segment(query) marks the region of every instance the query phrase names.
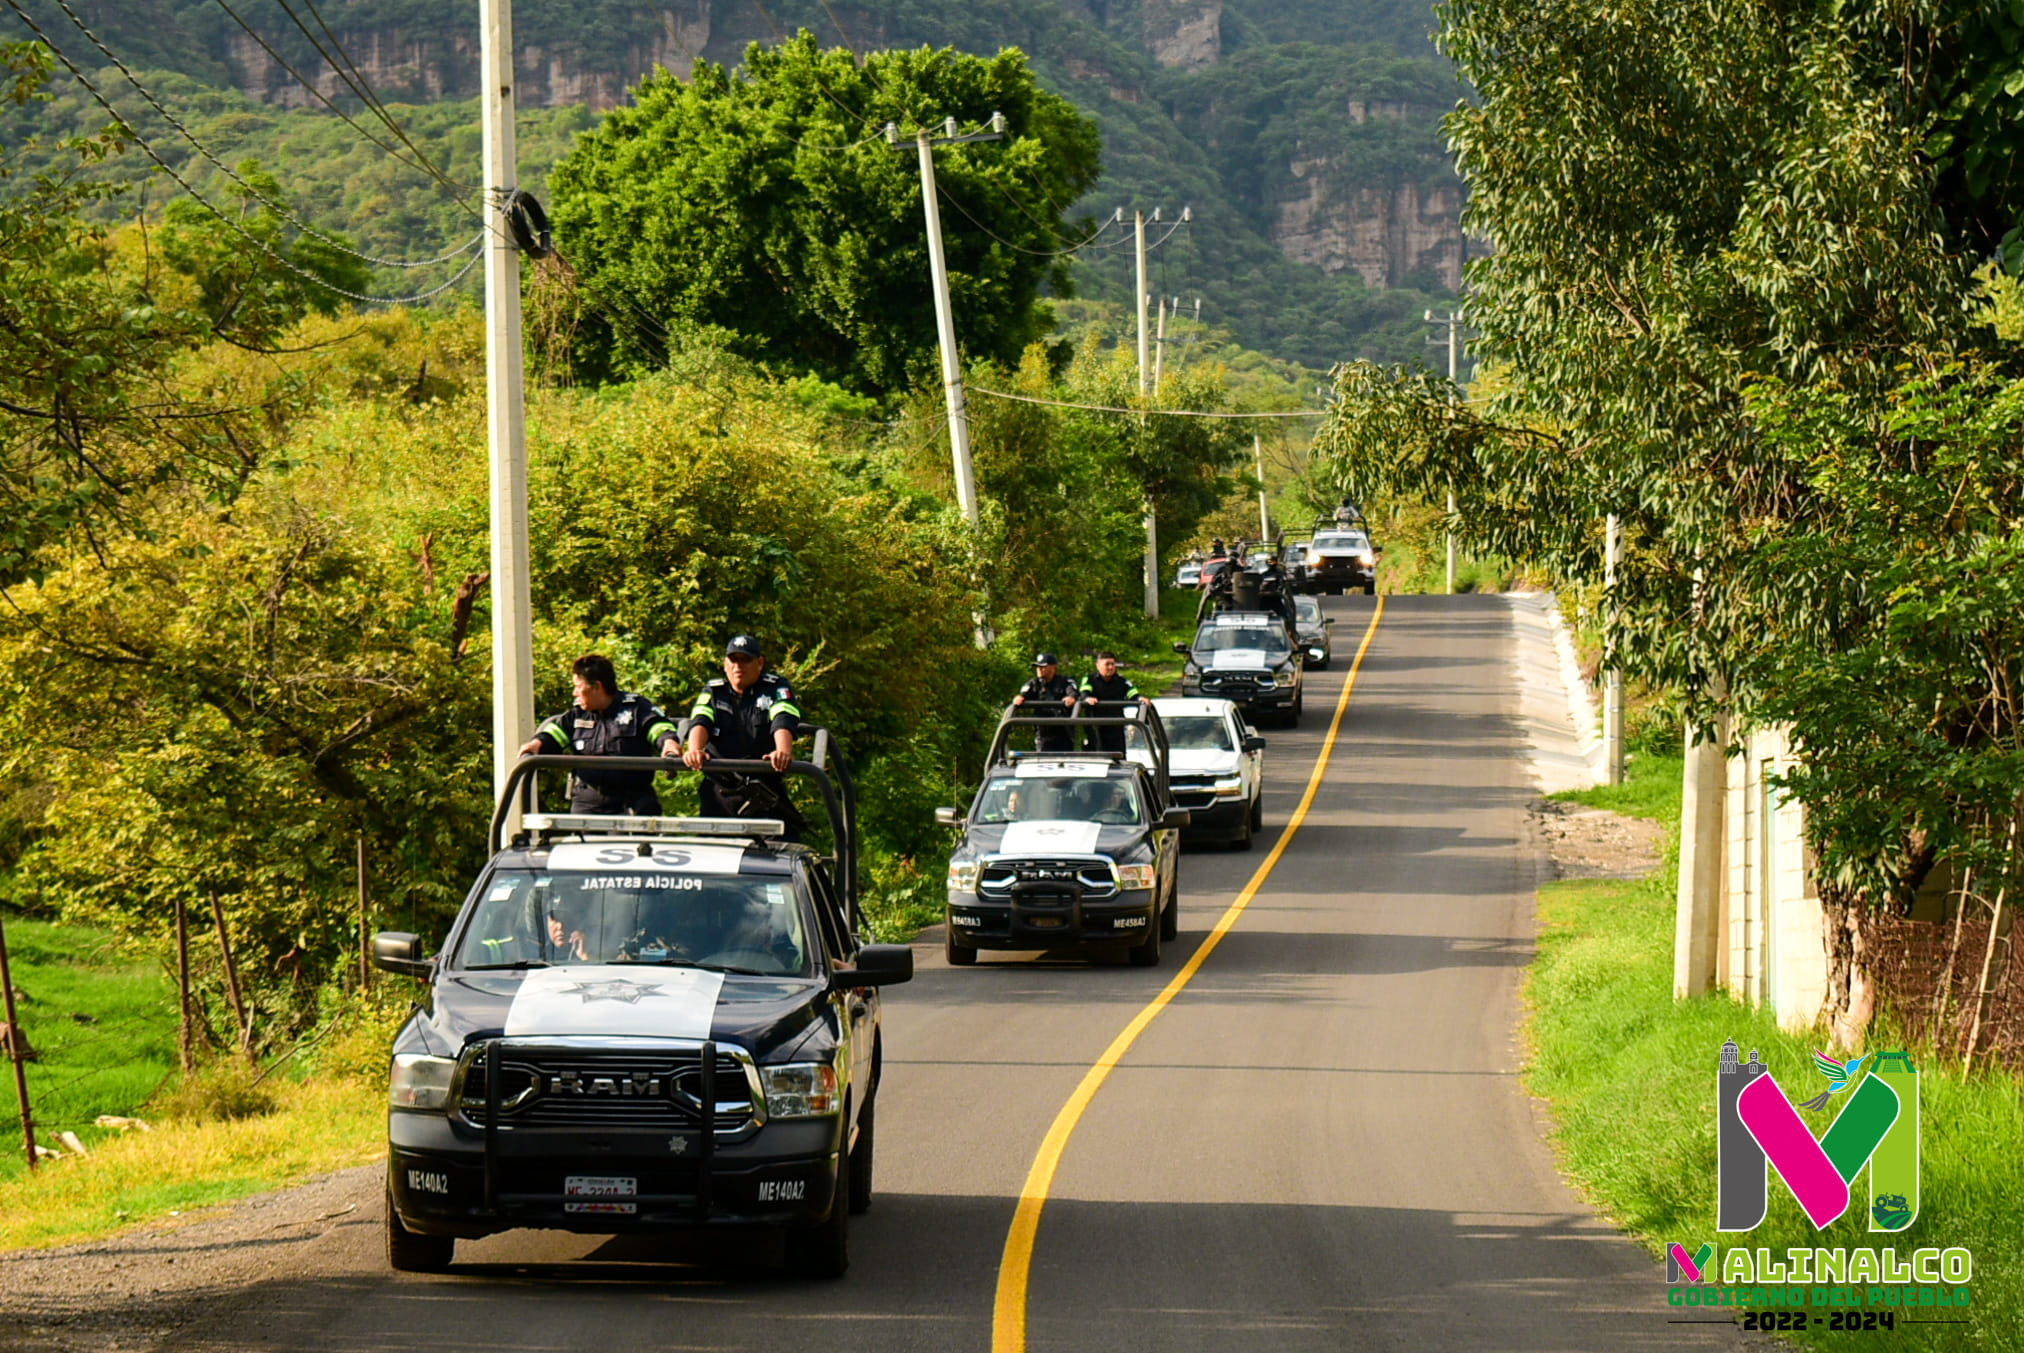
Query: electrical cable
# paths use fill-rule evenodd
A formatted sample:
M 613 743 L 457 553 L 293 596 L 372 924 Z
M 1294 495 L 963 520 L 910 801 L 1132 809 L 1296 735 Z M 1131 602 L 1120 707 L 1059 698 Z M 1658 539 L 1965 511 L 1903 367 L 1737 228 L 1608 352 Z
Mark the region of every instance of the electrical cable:
M 214 0 L 256 44 L 305 90 L 366 140 L 398 162 L 418 171 L 441 184 L 445 177 L 437 173 L 424 157 L 422 163 L 409 159 L 400 149 L 383 141 L 333 101 L 314 83 L 301 73 L 261 34 L 255 29 L 225 0 Z M 471 188 L 467 185 L 455 185 L 453 200 L 475 219 L 484 219 L 470 204 Z
M 1094 241 L 1113 223 L 1114 218 L 1108 218 L 1080 243 L 1058 250 L 1036 250 L 1027 248 L 1004 238 L 993 231 L 943 189 L 937 180 L 937 195 L 983 233 L 1001 245 L 1021 253 L 1044 258 L 1052 258 L 1072 256 L 1086 249 L 1108 247 L 1095 245 Z
M 324 61 L 380 121 L 415 157 L 416 165 L 446 188 L 455 193 L 469 194 L 471 187 L 451 180 L 411 140 L 405 131 L 388 113 L 333 36 L 331 41 L 335 54 L 325 48 L 286 0 L 274 0 Z M 317 22 L 329 32 L 318 13 Z M 314 15 L 314 4 L 305 0 Z
M 65 0 L 54 0 L 74 25 L 120 72 L 143 99 L 205 159 L 263 205 L 303 231 L 345 254 L 376 266 L 402 269 L 427 267 L 453 260 L 474 247 L 482 236 L 476 237 L 455 250 L 429 259 L 411 260 L 386 259 L 363 253 L 297 217 L 262 193 L 209 149 L 142 84 L 127 65 L 90 29 Z
M 117 109 L 66 54 L 54 43 L 17 0 L 4 0 L 9 7 L 147 155 L 198 204 L 278 264 L 318 288 L 361 304 L 380 305 L 418 304 L 456 286 L 484 256 L 483 250 L 474 251 L 465 265 L 443 283 L 413 295 L 398 297 L 378 297 L 349 291 L 304 268 L 276 251 L 268 242 L 252 234 L 233 217 L 208 200 L 125 121 Z
M 1209 411 L 1153 408 L 1141 409 L 1048 399 L 995 390 L 971 384 L 966 386 L 967 391 L 996 398 L 1038 405 L 1109 413 L 1203 418 L 1208 419 L 1249 419 L 1315 417 L 1325 416 L 1328 410 L 1244 411 Z

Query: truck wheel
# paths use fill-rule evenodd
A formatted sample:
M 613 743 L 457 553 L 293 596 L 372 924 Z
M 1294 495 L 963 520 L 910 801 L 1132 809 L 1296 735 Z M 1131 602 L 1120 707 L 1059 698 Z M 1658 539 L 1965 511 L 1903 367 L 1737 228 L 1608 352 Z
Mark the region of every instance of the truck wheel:
M 971 966 L 977 962 L 977 950 L 971 946 L 958 944 L 952 927 L 945 935 L 945 959 L 950 966 Z
M 876 1092 L 867 1102 L 859 1117 L 857 1140 L 849 1154 L 850 1196 L 849 1209 L 852 1213 L 861 1215 L 870 1208 L 873 1196 Z
M 1250 810 L 1250 827 L 1255 832 L 1261 830 L 1263 826 L 1262 817 L 1262 795 L 1253 799 Z
M 1178 890 L 1177 885 L 1170 894 L 1166 906 L 1160 915 L 1158 930 L 1160 940 L 1171 941 L 1178 938 Z
M 1127 952 L 1131 966 L 1152 967 L 1159 965 L 1161 954 L 1162 925 L 1152 926 L 1144 941 L 1130 948 Z
M 386 1200 L 386 1240 L 387 1256 L 390 1267 L 397 1272 L 440 1273 L 447 1269 L 452 1261 L 455 1243 L 454 1238 L 425 1235 L 410 1231 L 400 1222 L 390 1190 Z
M 1364 595 L 1375 595 L 1376 591 L 1376 584 L 1374 579 L 1364 584 L 1363 589 Z
M 847 1270 L 849 1217 L 852 1210 L 851 1181 L 853 1170 L 847 1160 L 837 1172 L 836 1190 L 828 1219 L 813 1226 L 790 1231 L 786 1235 L 786 1264 L 790 1272 L 802 1278 L 840 1279 Z
M 1231 839 L 1231 848 L 1236 851 L 1247 851 L 1251 849 L 1254 832 L 1253 824 L 1248 816 L 1244 820 L 1239 835 Z

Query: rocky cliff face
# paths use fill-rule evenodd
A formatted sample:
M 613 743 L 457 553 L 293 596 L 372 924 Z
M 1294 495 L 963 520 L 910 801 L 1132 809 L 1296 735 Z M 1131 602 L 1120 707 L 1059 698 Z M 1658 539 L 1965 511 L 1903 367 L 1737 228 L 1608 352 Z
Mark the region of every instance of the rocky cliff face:
M 1222 0 L 1142 0 L 1142 34 L 1145 48 L 1162 67 L 1193 72 L 1214 65 L 1221 55 Z
M 1459 217 L 1461 198 L 1459 184 L 1439 184 L 1429 188 L 1411 180 L 1388 187 L 1361 186 L 1345 190 L 1330 163 L 1296 160 L 1291 170 L 1306 192 L 1278 202 L 1269 236 L 1289 257 L 1335 274 L 1352 269 L 1371 287 L 1398 287 L 1415 280 L 1436 279 L 1448 290 L 1459 290 L 1463 253 Z

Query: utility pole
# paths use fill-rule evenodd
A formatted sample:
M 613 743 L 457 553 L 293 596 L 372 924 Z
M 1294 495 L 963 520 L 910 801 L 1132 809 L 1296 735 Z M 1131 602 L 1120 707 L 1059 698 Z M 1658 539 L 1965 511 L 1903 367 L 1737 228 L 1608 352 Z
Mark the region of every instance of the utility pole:
M 1438 321 L 1430 309 L 1424 315 L 1426 322 L 1445 326 L 1448 375 L 1451 387 L 1451 400 L 1459 400 L 1459 359 L 1463 316 L 1461 311 L 1451 311 Z M 1447 512 L 1449 527 L 1446 538 L 1446 593 L 1453 594 L 1455 590 L 1456 564 L 1456 540 L 1452 525 L 1456 511 L 1455 495 L 1451 487 L 1447 495 Z M 1437 344 L 1442 340 L 1428 340 Z
M 1136 270 L 1135 277 L 1137 353 L 1140 394 L 1142 405 L 1149 402 L 1148 338 L 1145 311 L 1147 301 L 1145 215 L 1140 209 L 1134 213 Z M 1146 541 L 1143 569 L 1144 615 L 1149 619 L 1157 619 L 1160 613 L 1159 564 L 1156 513 L 1149 493 L 1145 500 L 1144 522 Z M 1160 213 L 1155 208 L 1154 221 Z M 1142 428 L 1146 419 L 1142 413 Z
M 488 237 L 485 262 L 488 433 L 490 468 L 490 583 L 493 595 L 493 726 L 495 794 L 502 792 L 522 746 L 533 735 L 534 717 L 520 281 L 520 250 L 505 221 L 517 189 L 511 0 L 480 0 L 482 123 Z M 507 836 L 519 828 L 519 806 L 508 807 Z
M 4 994 L 4 1007 L 6 1022 L 7 1048 L 12 1064 L 28 1167 L 32 1172 L 37 1166 L 33 1124 L 25 1072 L 26 1042 L 18 1022 L 4 931 L 4 921 L 0 921 L 0 994 Z
M 1262 443 L 1260 437 L 1254 433 L 1254 467 L 1259 483 L 1260 538 L 1262 542 L 1271 538 L 1267 500 L 1262 467 Z
M 1160 297 L 1158 303 L 1158 325 L 1156 333 L 1153 360 L 1152 389 L 1156 395 L 1160 390 L 1163 382 L 1163 363 L 1168 310 L 1166 298 Z M 1178 304 L 1177 298 L 1174 307 L 1177 316 Z
M 941 363 L 958 505 L 974 536 L 981 522 L 974 475 L 966 399 L 955 334 L 933 154 L 935 146 L 999 140 L 1003 137 L 1005 122 L 1002 113 L 993 112 L 989 132 L 960 134 L 955 118 L 945 119 L 943 137 L 932 137 L 925 126 L 917 128 L 916 141 Z M 984 615 L 976 616 L 975 642 L 980 650 L 988 646 L 989 634 Z M 884 129 L 889 146 L 901 146 L 897 123 L 888 123 Z
M 1623 673 L 1619 667 L 1612 666 L 1605 675 L 1604 714 L 1605 780 L 1610 786 L 1623 783 L 1625 765 Z M 1616 514 L 1610 513 L 1606 520 L 1605 551 L 1605 607 L 1603 620 L 1607 645 L 1615 640 L 1619 611 L 1613 599 L 1621 551 L 1620 523 Z

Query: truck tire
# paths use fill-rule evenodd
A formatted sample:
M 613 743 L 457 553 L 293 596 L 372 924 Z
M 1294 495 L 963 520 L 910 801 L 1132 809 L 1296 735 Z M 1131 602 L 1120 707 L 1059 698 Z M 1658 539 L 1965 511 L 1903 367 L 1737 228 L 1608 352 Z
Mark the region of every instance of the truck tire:
M 1263 825 L 1262 816 L 1262 794 L 1253 799 L 1250 809 L 1249 817 L 1251 830 L 1254 832 L 1262 830 Z
M 1172 941 L 1178 938 L 1178 890 L 1177 885 L 1168 897 L 1166 906 L 1160 914 L 1158 931 L 1161 941 Z
M 1375 595 L 1377 589 L 1374 579 L 1364 584 L 1363 589 L 1364 595 Z
M 849 1209 L 853 1214 L 862 1215 L 870 1208 L 873 1195 L 875 1136 L 875 1116 L 876 1090 L 859 1115 L 857 1139 L 849 1154 L 850 1196 Z
M 977 951 L 974 947 L 957 943 L 952 926 L 945 935 L 945 959 L 950 966 L 971 966 L 977 962 Z
M 1234 851 L 1247 851 L 1251 849 L 1254 835 L 1254 827 L 1248 815 L 1243 822 L 1239 835 L 1231 839 L 1230 845 Z
M 1145 940 L 1127 950 L 1128 959 L 1132 966 L 1145 967 L 1155 967 L 1160 963 L 1161 953 L 1162 926 L 1157 924 L 1150 928 Z
M 389 1266 L 397 1272 L 438 1273 L 445 1271 L 453 1260 L 455 1238 L 425 1235 L 408 1230 L 400 1221 L 389 1189 L 386 1201 L 386 1248 Z
M 816 1225 L 789 1231 L 786 1237 L 786 1266 L 794 1276 L 830 1280 L 843 1278 L 849 1263 L 848 1243 L 849 1217 L 852 1211 L 851 1178 L 853 1172 L 849 1160 L 844 1160 L 837 1171 L 836 1190 L 827 1219 Z

